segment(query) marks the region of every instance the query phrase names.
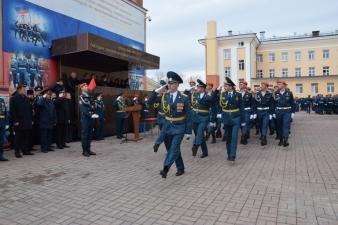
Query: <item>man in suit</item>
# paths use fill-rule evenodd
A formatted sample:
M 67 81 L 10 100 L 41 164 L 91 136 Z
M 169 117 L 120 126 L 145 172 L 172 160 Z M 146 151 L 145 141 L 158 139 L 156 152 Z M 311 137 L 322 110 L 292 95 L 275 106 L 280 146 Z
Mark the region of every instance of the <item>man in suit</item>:
M 10 99 L 10 115 L 14 128 L 15 136 L 14 145 L 15 151 L 15 155 L 18 159 L 22 157 L 21 152 L 25 155 L 35 155 L 30 152 L 29 145 L 30 131 L 32 130 L 33 118 L 32 106 L 30 101 L 26 94 L 27 94 L 26 90 L 26 86 L 22 85 L 18 85 L 16 90 L 16 94 Z
M 188 97 L 184 95 L 178 91 L 179 84 L 183 83 L 182 78 L 176 73 L 171 71 L 167 73 L 168 83 L 168 93 L 165 93 L 161 101 L 162 106 L 165 114 L 165 122 L 160 135 L 164 134 L 165 138 L 166 146 L 168 146 L 166 158 L 164 162 L 163 168 L 160 172 L 161 178 L 166 178 L 172 164 L 175 163 L 177 170 L 176 176 L 180 176 L 184 174 L 185 170 L 184 163 L 181 154 L 181 143 L 183 139 L 185 134 L 191 134 L 192 129 L 191 118 L 191 107 L 189 103 Z M 153 101 L 154 102 L 157 97 L 158 93 L 163 92 L 167 85 L 165 85 L 153 91 L 148 101 L 151 105 Z
M 125 127 L 125 124 L 127 116 L 125 109 L 127 106 L 123 97 L 122 92 L 113 103 L 113 109 L 115 109 L 116 115 L 115 113 L 116 125 L 116 136 L 118 139 L 122 139 Z

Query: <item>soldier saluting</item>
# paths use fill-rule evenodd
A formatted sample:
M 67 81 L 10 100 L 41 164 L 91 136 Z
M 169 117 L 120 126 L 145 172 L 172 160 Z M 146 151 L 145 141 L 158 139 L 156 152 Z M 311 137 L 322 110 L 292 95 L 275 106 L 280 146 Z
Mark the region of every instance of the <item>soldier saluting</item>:
M 91 101 L 91 98 L 88 93 L 88 86 L 85 82 L 79 86 L 82 92 L 82 93 L 79 97 L 79 107 L 81 122 L 81 141 L 83 152 L 83 156 L 88 157 L 92 155 L 96 155 L 96 153 L 90 150 L 91 146 L 92 133 L 94 124 L 94 119 L 96 119 L 100 117 L 98 115 L 94 113 L 94 106 Z
M 163 168 L 160 172 L 161 178 L 166 178 L 171 166 L 175 162 L 177 169 L 176 176 L 180 176 L 184 174 L 184 164 L 182 159 L 180 146 L 182 141 L 185 134 L 191 134 L 192 129 L 191 122 L 191 106 L 189 105 L 189 101 L 187 97 L 178 91 L 179 84 L 183 83 L 182 79 L 179 75 L 171 71 L 167 73 L 168 83 L 168 93 L 164 94 L 161 100 L 162 107 L 165 114 L 165 121 L 160 136 L 163 133 L 168 148 L 166 158 L 164 162 Z M 153 91 L 149 99 L 149 104 L 152 104 L 156 100 L 158 93 L 164 90 L 167 85 L 165 85 Z

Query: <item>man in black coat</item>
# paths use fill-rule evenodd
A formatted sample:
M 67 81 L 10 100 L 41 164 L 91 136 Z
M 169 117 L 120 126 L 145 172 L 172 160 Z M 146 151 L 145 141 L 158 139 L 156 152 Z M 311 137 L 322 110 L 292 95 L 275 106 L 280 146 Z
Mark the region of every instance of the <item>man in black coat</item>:
M 55 105 L 56 114 L 57 118 L 56 129 L 56 140 L 57 148 L 60 149 L 67 148 L 70 147 L 66 145 L 65 142 L 66 125 L 68 121 L 67 118 L 66 101 L 65 94 L 65 93 L 62 89 L 59 94 L 54 103 Z
M 30 132 L 32 129 L 33 119 L 32 106 L 29 99 L 26 95 L 26 87 L 23 85 L 18 85 L 16 93 L 10 100 L 10 115 L 14 129 L 15 135 L 14 141 L 15 155 L 17 158 L 21 158 L 21 151 L 25 155 L 35 155 L 30 152 L 29 145 Z

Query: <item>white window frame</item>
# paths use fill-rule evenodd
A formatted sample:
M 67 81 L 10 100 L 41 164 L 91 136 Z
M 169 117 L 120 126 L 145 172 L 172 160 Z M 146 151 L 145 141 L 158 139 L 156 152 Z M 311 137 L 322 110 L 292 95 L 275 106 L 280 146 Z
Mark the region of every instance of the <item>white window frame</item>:
M 245 60 L 238 60 L 238 67 L 240 71 L 244 71 L 245 69 Z
M 323 69 L 323 76 L 329 76 L 330 74 L 330 67 L 328 66 L 324 66 Z
M 275 75 L 275 69 L 269 69 L 269 77 L 271 78 L 275 78 L 276 73 Z
M 282 62 L 287 62 L 288 60 L 288 53 L 287 52 L 283 52 L 282 55 Z
M 311 83 L 311 94 L 313 95 L 318 94 L 319 90 L 319 86 L 318 83 Z
M 308 59 L 311 60 L 315 60 L 315 51 L 314 50 L 310 50 L 309 52 L 308 50 Z
M 263 78 L 263 70 L 257 70 L 256 77 L 259 78 Z
M 335 83 L 327 83 L 327 92 L 330 93 L 335 93 Z
M 323 59 L 329 59 L 330 57 L 330 53 L 329 49 L 324 49 L 323 52 Z
M 296 84 L 296 94 L 302 94 L 303 92 L 303 84 Z
M 309 67 L 308 72 L 308 76 L 312 77 L 315 76 L 315 67 Z
M 230 79 L 231 75 L 231 67 L 225 67 L 224 70 L 224 75 L 225 77 L 229 77 Z
M 272 63 L 276 61 L 276 57 L 275 53 L 269 53 L 269 62 Z
M 301 67 L 297 67 L 296 69 L 295 67 L 295 77 L 301 77 Z
M 296 51 L 295 54 L 295 61 L 301 61 L 301 51 Z
M 283 68 L 282 71 L 282 76 L 283 78 L 287 78 L 288 76 L 288 68 Z
M 257 59 L 256 59 L 258 63 L 262 63 L 263 61 L 263 54 L 257 54 Z
M 231 49 L 224 49 L 224 59 L 227 60 L 231 60 Z

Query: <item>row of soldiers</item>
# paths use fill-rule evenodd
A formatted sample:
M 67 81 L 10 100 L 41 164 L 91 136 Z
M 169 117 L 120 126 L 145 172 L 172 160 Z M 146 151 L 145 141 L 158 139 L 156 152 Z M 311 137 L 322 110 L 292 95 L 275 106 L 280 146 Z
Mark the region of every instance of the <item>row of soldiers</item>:
M 220 122 L 224 127 L 226 139 L 227 160 L 231 162 L 235 162 L 237 149 L 239 131 L 240 129 L 242 134 L 241 143 L 246 145 L 250 134 L 251 122 L 256 119 L 262 145 L 267 145 L 267 131 L 270 122 L 275 124 L 275 127 L 279 141 L 279 146 L 287 147 L 289 144 L 288 140 L 290 131 L 290 125 L 295 112 L 295 104 L 292 92 L 288 89 L 285 81 L 279 81 L 277 90 L 273 92 L 268 91 L 268 84 L 262 81 L 260 90 L 256 93 L 248 92 L 247 81 L 241 81 L 240 86 L 240 91 L 236 91 L 236 85 L 231 79 L 227 77 L 223 85 L 219 86 L 215 91 L 207 90 L 207 85 L 200 80 L 197 80 L 197 89 L 194 88 L 184 93 L 178 91 L 179 84 L 184 82 L 177 73 L 171 71 L 167 73 L 168 83 L 163 82 L 161 87 L 153 91 L 148 100 L 148 104 L 154 104 L 158 109 L 158 122 L 160 126 L 160 133 L 154 144 L 154 152 L 158 151 L 160 145 L 164 143 L 167 153 L 163 168 L 159 174 L 165 179 L 172 164 L 175 163 L 177 169 L 176 176 L 180 176 L 184 174 L 185 169 L 181 153 L 180 146 L 185 134 L 189 138 L 193 131 L 195 135 L 192 148 L 192 156 L 196 156 L 200 147 L 202 152 L 200 158 L 208 157 L 208 151 L 205 134 L 209 127 L 216 129 Z
M 318 114 L 338 114 L 338 95 L 332 96 L 331 94 L 324 96 L 321 94 L 319 94 L 315 97 L 308 96 L 307 98 L 303 98 L 296 100 L 302 111 L 306 111 L 307 113 L 311 113 L 311 109 L 312 110 Z
M 40 144 L 41 148 L 41 152 L 46 153 L 50 151 L 54 151 L 53 143 L 55 142 L 58 149 L 68 148 L 67 143 L 72 141 L 72 131 L 76 129 L 74 116 L 74 102 L 70 93 L 68 93 L 63 89 L 56 91 L 52 88 L 43 89 L 42 87 L 37 87 L 33 90 L 27 90 L 25 85 L 21 84 L 17 86 L 15 93 L 10 97 L 10 109 L 8 113 L 4 100 L 0 98 L 0 137 L 4 137 L 6 130 L 10 130 L 12 134 L 12 138 L 11 142 L 14 146 L 15 157 L 20 158 L 24 155 L 34 155 L 34 144 Z M 92 131 L 95 123 L 95 135 L 97 140 L 102 140 L 104 135 L 103 131 L 104 127 L 104 104 L 102 100 L 102 93 L 97 93 L 94 99 L 90 99 L 90 108 L 95 114 L 92 126 L 88 132 L 91 140 Z M 9 161 L 3 155 L 3 146 L 4 138 L 0 138 L 0 161 Z M 87 156 L 95 154 L 87 148 L 83 154 Z M 80 97 L 80 102 L 84 99 Z

